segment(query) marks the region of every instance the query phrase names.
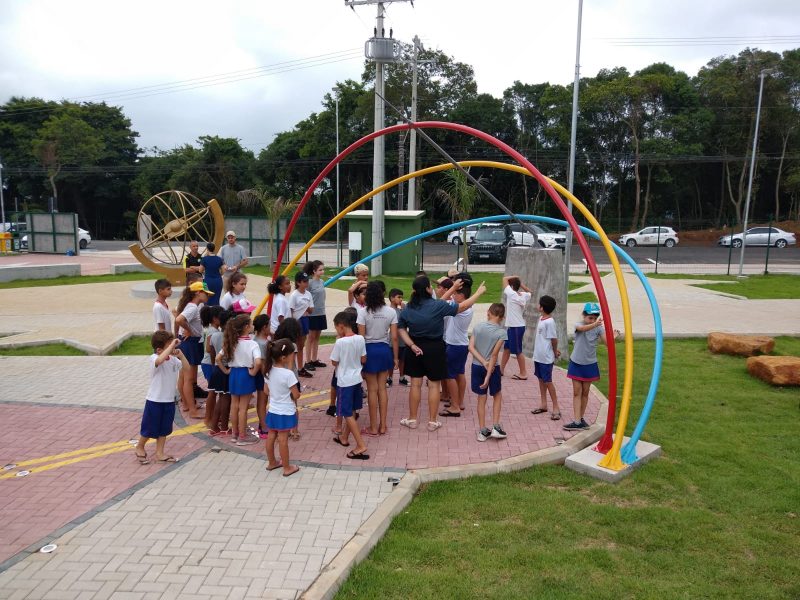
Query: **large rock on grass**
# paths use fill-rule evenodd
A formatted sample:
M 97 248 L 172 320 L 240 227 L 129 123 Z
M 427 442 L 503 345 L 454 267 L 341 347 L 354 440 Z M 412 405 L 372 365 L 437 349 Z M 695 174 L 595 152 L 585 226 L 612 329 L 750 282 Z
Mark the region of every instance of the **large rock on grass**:
M 773 350 L 775 343 L 773 338 L 766 336 L 740 335 L 721 332 L 711 332 L 707 338 L 709 350 L 713 353 L 720 354 L 718 353 L 742 356 L 753 356 L 761 354 L 768 354 Z
M 800 386 L 800 357 L 790 356 L 759 356 L 748 358 L 746 362 L 748 372 L 753 376 L 774 385 L 781 386 Z

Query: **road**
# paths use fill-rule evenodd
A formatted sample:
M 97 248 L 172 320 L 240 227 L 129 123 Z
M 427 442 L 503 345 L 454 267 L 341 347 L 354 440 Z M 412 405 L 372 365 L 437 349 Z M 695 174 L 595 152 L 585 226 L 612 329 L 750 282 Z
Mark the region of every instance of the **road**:
M 727 264 L 730 258 L 731 265 L 738 265 L 740 250 L 708 245 L 690 244 L 682 244 L 672 248 L 659 247 L 658 252 L 658 261 L 663 264 Z M 424 244 L 424 263 L 448 264 L 456 260 L 457 248 L 449 244 L 439 242 Z M 769 248 L 769 262 L 773 265 L 800 265 L 800 247 L 796 246 L 782 249 Z M 132 242 L 113 240 L 94 240 L 88 250 L 106 251 L 127 249 Z M 647 263 L 649 259 L 656 260 L 656 247 L 636 247 L 625 249 L 637 263 Z M 767 249 L 763 247 L 746 247 L 745 264 L 761 264 L 765 262 Z M 593 252 L 600 265 L 609 263 L 600 243 L 590 243 Z M 578 246 L 574 245 L 571 254 L 571 263 L 577 265 L 582 264 L 583 255 Z M 319 242 L 318 247 L 333 248 L 335 244 L 328 242 Z M 292 249 L 297 248 L 293 242 Z

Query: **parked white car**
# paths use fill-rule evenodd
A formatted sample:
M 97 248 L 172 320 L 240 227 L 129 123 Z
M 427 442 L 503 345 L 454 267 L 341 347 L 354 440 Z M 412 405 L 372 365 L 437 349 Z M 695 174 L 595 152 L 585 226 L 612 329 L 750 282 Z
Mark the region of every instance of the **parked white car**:
M 534 230 L 537 234 L 539 246 L 545 248 L 557 248 L 564 249 L 567 237 L 563 234 L 554 232 L 541 225 L 527 222 L 527 226 Z M 534 242 L 533 236 L 519 223 L 511 223 L 510 228 L 514 237 L 514 244 L 518 246 L 532 246 Z
M 450 232 L 447 237 L 447 242 L 454 245 L 464 243 L 463 237 L 464 233 L 464 228 L 459 228 Z M 469 225 L 466 229 L 467 244 L 472 243 L 476 233 L 483 226 L 478 224 L 479 225 Z
M 671 227 L 647 227 L 635 233 L 624 234 L 619 239 L 619 244 L 632 248 L 638 245 L 663 245 L 667 247 L 672 247 L 678 244 L 679 241 L 677 233 Z
M 797 243 L 795 234 L 773 227 L 754 227 L 747 230 L 746 246 L 774 246 L 778 248 L 783 248 L 789 245 L 794 245 Z M 742 233 L 723 236 L 719 238 L 718 245 L 723 246 L 733 245 L 733 247 L 738 248 L 742 246 Z
M 78 227 L 78 231 L 79 245 L 80 249 L 86 249 L 92 241 L 92 239 L 89 231 Z M 21 249 L 28 249 L 28 235 L 21 237 L 20 244 Z

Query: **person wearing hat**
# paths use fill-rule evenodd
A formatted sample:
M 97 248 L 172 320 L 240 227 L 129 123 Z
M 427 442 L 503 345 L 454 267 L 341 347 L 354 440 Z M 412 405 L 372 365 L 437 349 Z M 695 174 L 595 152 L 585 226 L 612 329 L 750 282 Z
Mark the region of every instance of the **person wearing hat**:
M 223 279 L 227 279 L 234 273 L 248 264 L 244 248 L 240 245 L 236 243 L 236 235 L 233 230 L 229 230 L 226 234 L 227 243 L 220 250 L 219 255 L 224 264 Z
M 190 284 L 184 291 L 179 307 L 181 311 L 175 319 L 175 324 L 182 331 L 181 342 L 179 347 L 190 366 L 189 372 L 181 375 L 180 382 L 180 391 L 183 397 L 184 406 L 188 411 L 190 418 L 204 418 L 205 414 L 197 409 L 194 389 L 197 379 L 197 373 L 198 367 L 202 362 L 204 350 L 200 341 L 203 329 L 200 313 L 201 305 L 207 301 L 209 296 L 214 294 L 204 282 L 197 281 Z
M 574 420 L 563 427 L 564 431 L 589 429 L 589 424 L 583 419 L 588 403 L 588 397 L 592 382 L 599 380 L 600 374 L 597 359 L 597 349 L 598 341 L 607 344 L 600 307 L 597 303 L 587 302 L 583 308 L 581 321 L 575 325 L 575 338 L 573 350 L 570 356 L 567 377 L 573 381 L 573 404 Z M 621 336 L 619 330 L 614 330 L 614 338 Z

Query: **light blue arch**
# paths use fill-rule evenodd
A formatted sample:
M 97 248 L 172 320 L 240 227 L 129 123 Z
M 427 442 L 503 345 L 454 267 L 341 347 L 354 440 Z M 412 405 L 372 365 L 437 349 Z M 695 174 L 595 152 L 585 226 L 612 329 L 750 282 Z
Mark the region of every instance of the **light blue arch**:
M 615 243 L 610 242 L 617 255 L 630 266 L 642 284 L 649 301 L 653 317 L 656 347 L 650 385 L 640 417 L 629 440 L 621 449 L 621 458 L 627 465 L 638 461 L 635 450 L 651 414 L 660 380 L 663 357 L 663 334 L 660 311 L 653 290 L 644 274 L 630 256 Z M 421 233 L 391 245 L 360 260 L 364 263 L 407 244 L 441 233 L 479 223 L 508 221 L 512 218 L 507 215 L 497 215 L 467 220 L 451 224 Z M 518 214 L 514 217 L 524 221 L 541 222 L 562 227 L 568 226 L 566 221 L 542 216 Z M 324 282 L 325 287 L 352 271 L 355 265 L 351 265 Z M 580 226 L 581 232 L 599 241 L 600 237 L 594 230 Z

